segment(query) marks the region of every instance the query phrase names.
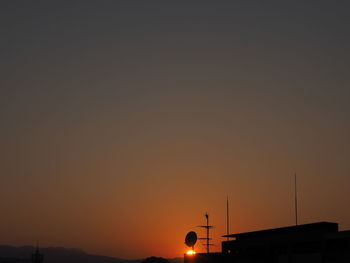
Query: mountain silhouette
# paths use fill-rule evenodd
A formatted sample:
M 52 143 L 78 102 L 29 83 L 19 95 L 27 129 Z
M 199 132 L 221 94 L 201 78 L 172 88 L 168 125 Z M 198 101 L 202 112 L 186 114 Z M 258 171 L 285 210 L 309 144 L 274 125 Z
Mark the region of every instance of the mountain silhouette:
M 92 255 L 85 252 L 79 249 L 69 249 L 61 247 L 49 247 L 47 248 L 40 248 L 40 253 L 44 254 L 44 263 L 140 263 L 146 259 L 132 260 L 128 260 L 120 258 L 108 257 L 109 256 Z M 37 248 L 33 246 L 22 246 L 18 247 L 6 245 L 0 245 L 0 263 L 29 262 L 32 255 Z M 175 263 L 179 263 L 184 260 L 180 258 L 175 258 L 165 262 Z
M 149 257 L 142 261 L 142 263 L 170 263 L 169 261 L 163 258 L 157 257 Z

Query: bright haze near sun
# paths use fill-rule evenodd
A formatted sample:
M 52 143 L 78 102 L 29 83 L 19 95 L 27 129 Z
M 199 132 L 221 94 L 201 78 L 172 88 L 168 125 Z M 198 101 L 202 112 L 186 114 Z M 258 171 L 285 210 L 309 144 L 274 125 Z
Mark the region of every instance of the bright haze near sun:
M 226 195 L 230 197 L 231 233 L 294 225 L 293 175 L 297 172 L 299 199 L 299 222 L 332 221 L 339 223 L 342 230 L 350 227 L 349 197 L 350 173 L 350 108 L 349 1 L 273 1 L 65 1 L 29 1 L 5 0 L 0 3 L 1 56 L 0 99 L 0 161 L 0 244 L 27 245 L 39 242 L 41 246 L 77 247 L 91 253 L 128 258 L 139 258 L 153 255 L 167 257 L 183 256 L 187 249 L 184 240 L 186 233 L 192 230 L 203 236 L 205 231 L 195 227 L 205 223 L 204 213 L 209 212 L 215 251 L 220 249 L 221 235 L 226 234 Z M 204 251 L 204 247 L 197 243 L 196 251 Z

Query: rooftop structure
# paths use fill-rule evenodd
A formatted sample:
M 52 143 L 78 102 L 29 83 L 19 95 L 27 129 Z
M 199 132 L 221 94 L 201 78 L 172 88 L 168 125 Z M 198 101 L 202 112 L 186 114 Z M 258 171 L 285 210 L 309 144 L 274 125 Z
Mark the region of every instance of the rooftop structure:
M 209 263 L 213 262 L 218 263 L 222 262 L 229 263 L 227 262 L 238 263 L 243 262 L 247 263 L 252 262 L 274 262 L 279 263 L 286 262 L 296 262 L 300 263 L 307 262 L 323 263 L 330 262 L 350 262 L 350 231 L 338 231 L 338 223 L 326 222 L 319 222 L 315 223 L 271 229 L 226 235 L 222 236 L 235 239 L 222 242 L 222 252 L 207 255 L 198 253 L 193 256 L 185 256 L 184 263 Z

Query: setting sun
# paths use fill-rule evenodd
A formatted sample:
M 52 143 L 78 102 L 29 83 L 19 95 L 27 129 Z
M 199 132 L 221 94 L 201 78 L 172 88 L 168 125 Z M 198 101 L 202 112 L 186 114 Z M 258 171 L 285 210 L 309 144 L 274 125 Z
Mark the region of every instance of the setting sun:
M 188 255 L 194 255 L 197 253 L 193 250 L 190 250 L 185 253 Z

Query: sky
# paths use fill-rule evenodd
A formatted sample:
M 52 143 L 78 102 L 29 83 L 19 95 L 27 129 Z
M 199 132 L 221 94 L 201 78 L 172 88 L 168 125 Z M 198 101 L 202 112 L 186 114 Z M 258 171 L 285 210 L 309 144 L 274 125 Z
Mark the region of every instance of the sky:
M 186 233 L 192 230 L 203 236 L 205 231 L 195 226 L 205 223 L 204 213 L 209 212 L 215 252 L 221 250 L 222 235 L 226 234 L 226 196 L 230 198 L 230 232 L 235 233 L 294 225 L 294 172 L 298 177 L 299 223 L 326 221 L 338 222 L 341 230 L 350 229 L 349 193 L 350 175 L 350 66 L 349 1 L 165 1 L 106 1 L 27 1 L 5 0 L 0 2 L 0 144 L 0 244 L 59 246 L 79 248 L 91 253 L 127 258 L 138 258 L 150 256 L 178 257 L 186 251 L 184 240 Z M 204 252 L 204 247 L 198 244 L 195 250 Z

